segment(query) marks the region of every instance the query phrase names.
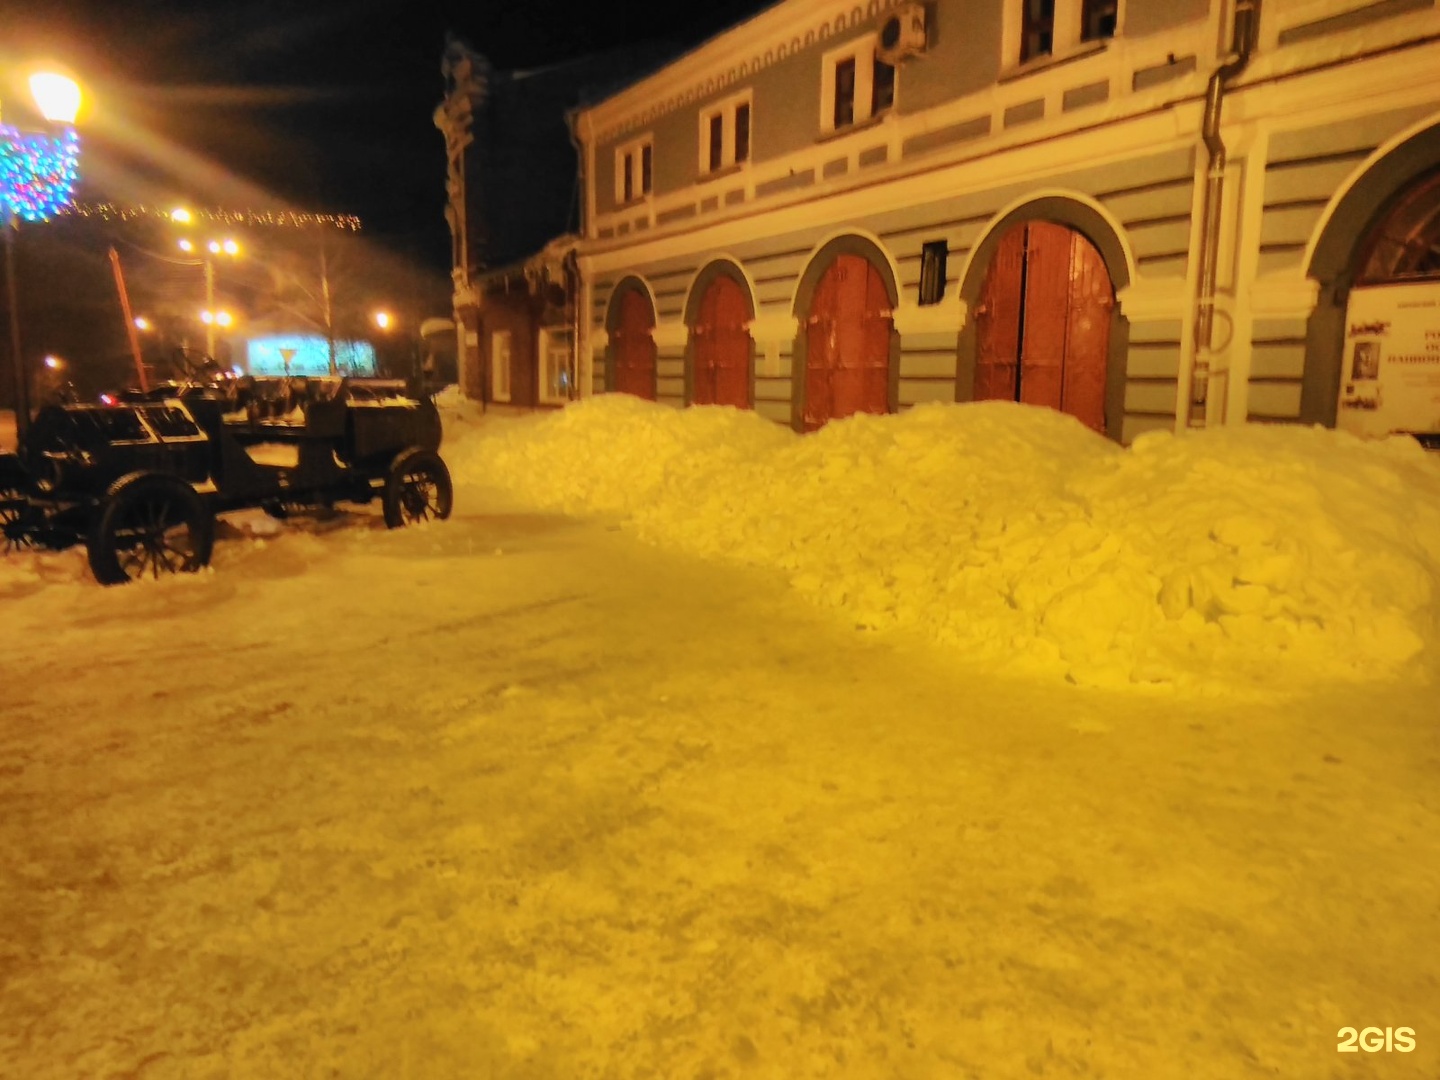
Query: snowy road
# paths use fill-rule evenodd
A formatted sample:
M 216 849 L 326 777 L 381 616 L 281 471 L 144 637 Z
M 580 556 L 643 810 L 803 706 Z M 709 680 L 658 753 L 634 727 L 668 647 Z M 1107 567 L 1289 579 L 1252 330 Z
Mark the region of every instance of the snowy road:
M 1440 1069 L 1440 743 L 1428 694 L 1357 689 L 1302 702 L 1242 704 L 999 680 L 905 634 L 861 634 L 789 593 L 780 574 L 713 565 L 648 548 L 605 526 L 507 507 L 497 495 L 467 489 L 451 524 L 391 535 L 357 520 L 332 531 L 291 527 L 266 545 L 222 539 L 213 575 L 114 590 L 77 583 L 4 593 L 0 759 L 0 1074 L 21 1078 L 604 1078 L 1435 1077 Z M 1344 1026 L 1413 1027 L 1415 1052 L 1336 1053 Z M 48 557 L 47 574 L 74 573 L 67 555 Z

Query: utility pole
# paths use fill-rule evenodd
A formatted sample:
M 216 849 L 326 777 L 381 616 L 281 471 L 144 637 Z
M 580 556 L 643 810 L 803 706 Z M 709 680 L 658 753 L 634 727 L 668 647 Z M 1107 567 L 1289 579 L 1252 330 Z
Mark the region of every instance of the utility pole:
M 320 224 L 320 259 L 322 302 L 322 313 L 327 337 L 329 373 L 333 376 L 338 374 L 335 337 L 334 333 L 330 285 L 328 273 L 328 263 L 325 239 L 325 224 Z

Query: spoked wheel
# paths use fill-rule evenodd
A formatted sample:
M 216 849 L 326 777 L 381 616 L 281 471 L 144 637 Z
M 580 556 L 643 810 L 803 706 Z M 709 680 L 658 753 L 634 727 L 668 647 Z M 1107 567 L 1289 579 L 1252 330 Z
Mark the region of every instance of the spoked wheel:
M 19 489 L 10 487 L 0 487 L 0 554 L 7 554 L 34 546 L 34 538 L 26 523 L 22 521 L 27 503 Z
M 453 507 L 453 490 L 450 475 L 442 459 L 433 451 L 413 447 L 401 453 L 392 464 L 385 483 L 383 502 L 384 519 L 389 528 L 448 518 Z
M 214 541 L 214 519 L 204 502 L 190 485 L 174 477 L 150 473 L 132 473 L 116 481 L 109 489 L 86 543 L 89 563 L 97 581 L 107 586 L 164 574 L 196 571 L 209 564 Z

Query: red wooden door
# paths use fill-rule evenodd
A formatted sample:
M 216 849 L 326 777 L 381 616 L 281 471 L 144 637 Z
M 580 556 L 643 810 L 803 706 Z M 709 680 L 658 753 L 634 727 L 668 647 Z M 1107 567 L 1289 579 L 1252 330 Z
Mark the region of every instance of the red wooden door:
M 976 309 L 977 331 L 977 360 L 974 395 L 975 400 L 1017 400 L 1020 347 L 1021 295 L 1025 260 L 1026 228 L 1023 224 L 1011 228 L 1002 237 L 987 272 Z
M 889 411 L 889 360 L 892 329 L 890 301 L 879 271 L 862 256 L 842 254 L 826 270 L 813 295 L 807 327 L 807 351 L 805 401 L 802 423 L 805 430 L 815 430 L 829 421 L 861 412 L 881 414 Z
M 1109 342 L 1114 296 L 1113 286 L 1100 252 L 1084 237 L 1075 232 L 1072 247 L 1062 409 L 1098 432 L 1106 432 L 1105 404 Z
M 720 275 L 711 282 L 701 300 L 699 317 L 694 327 L 694 357 L 692 399 L 693 404 L 717 404 L 751 408 L 750 385 L 751 338 L 747 325 L 750 315 L 744 290 L 734 279 Z
M 637 290 L 628 290 L 620 298 L 620 316 L 618 324 L 612 334 L 614 369 L 614 390 L 652 401 L 656 399 L 656 361 L 657 351 L 652 335 L 655 319 L 648 299 Z
M 1062 410 L 1103 434 L 1107 363 L 1113 288 L 1101 254 L 1084 236 L 1061 225 L 1037 221 L 1013 227 L 1002 237 L 982 285 L 977 309 L 977 359 L 974 398 L 1012 400 Z
M 1067 329 L 1071 239 L 1074 234 L 1063 226 L 1037 221 L 1029 223 L 1026 249 L 1023 329 L 1020 357 L 1019 400 L 1023 403 L 1061 410 Z

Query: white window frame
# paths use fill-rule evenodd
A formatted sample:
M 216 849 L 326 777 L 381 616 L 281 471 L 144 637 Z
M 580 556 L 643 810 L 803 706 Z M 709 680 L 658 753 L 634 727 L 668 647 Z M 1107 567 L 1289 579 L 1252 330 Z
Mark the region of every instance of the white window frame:
M 871 32 L 824 54 L 822 60 L 821 115 L 820 129 L 823 134 L 854 129 L 872 119 L 872 111 L 877 33 Z M 853 120 L 848 124 L 837 128 L 834 122 L 834 113 L 836 86 L 836 68 L 851 57 L 855 62 L 855 95 Z M 897 66 L 895 91 L 898 96 L 899 70 Z M 885 112 L 894 112 L 894 100 Z
M 1025 0 L 1005 0 L 1002 36 L 1003 62 L 1001 66 L 1002 73 L 1042 66 L 1078 52 L 1102 49 L 1107 41 L 1120 37 L 1125 15 L 1126 0 L 1117 0 L 1116 27 L 1113 37 L 1082 41 L 1084 0 L 1055 0 L 1055 8 L 1052 47 L 1050 54 L 1020 60 L 1020 54 L 1023 36 Z
M 749 165 L 754 155 L 754 122 L 755 118 L 752 90 L 747 90 L 715 104 L 701 112 L 699 128 L 699 174 L 703 177 L 726 171 L 738 165 L 744 167 Z M 742 162 L 736 162 L 737 114 L 741 106 L 749 107 L 750 121 L 746 159 Z M 710 143 L 709 136 L 711 120 L 718 115 L 722 118 L 722 154 L 720 164 L 712 169 L 710 165 Z
M 492 331 L 490 352 L 491 366 L 491 395 L 493 402 L 508 403 L 511 399 L 512 347 L 512 332 L 508 330 Z
M 544 328 L 540 329 L 538 374 L 539 380 L 539 401 L 543 404 L 563 404 L 569 400 L 569 393 L 563 392 L 551 393 L 548 367 L 552 354 L 558 352 L 557 345 L 563 348 L 565 357 L 562 368 L 568 372 L 572 381 L 575 375 L 574 333 L 568 328 Z
M 648 133 L 615 148 L 615 202 L 617 206 L 627 206 L 649 199 L 653 193 L 655 164 L 653 135 Z M 650 147 L 651 165 L 650 188 L 643 187 L 643 153 L 646 146 Z M 624 184 L 627 161 L 633 161 L 633 184 L 631 197 L 626 200 Z

